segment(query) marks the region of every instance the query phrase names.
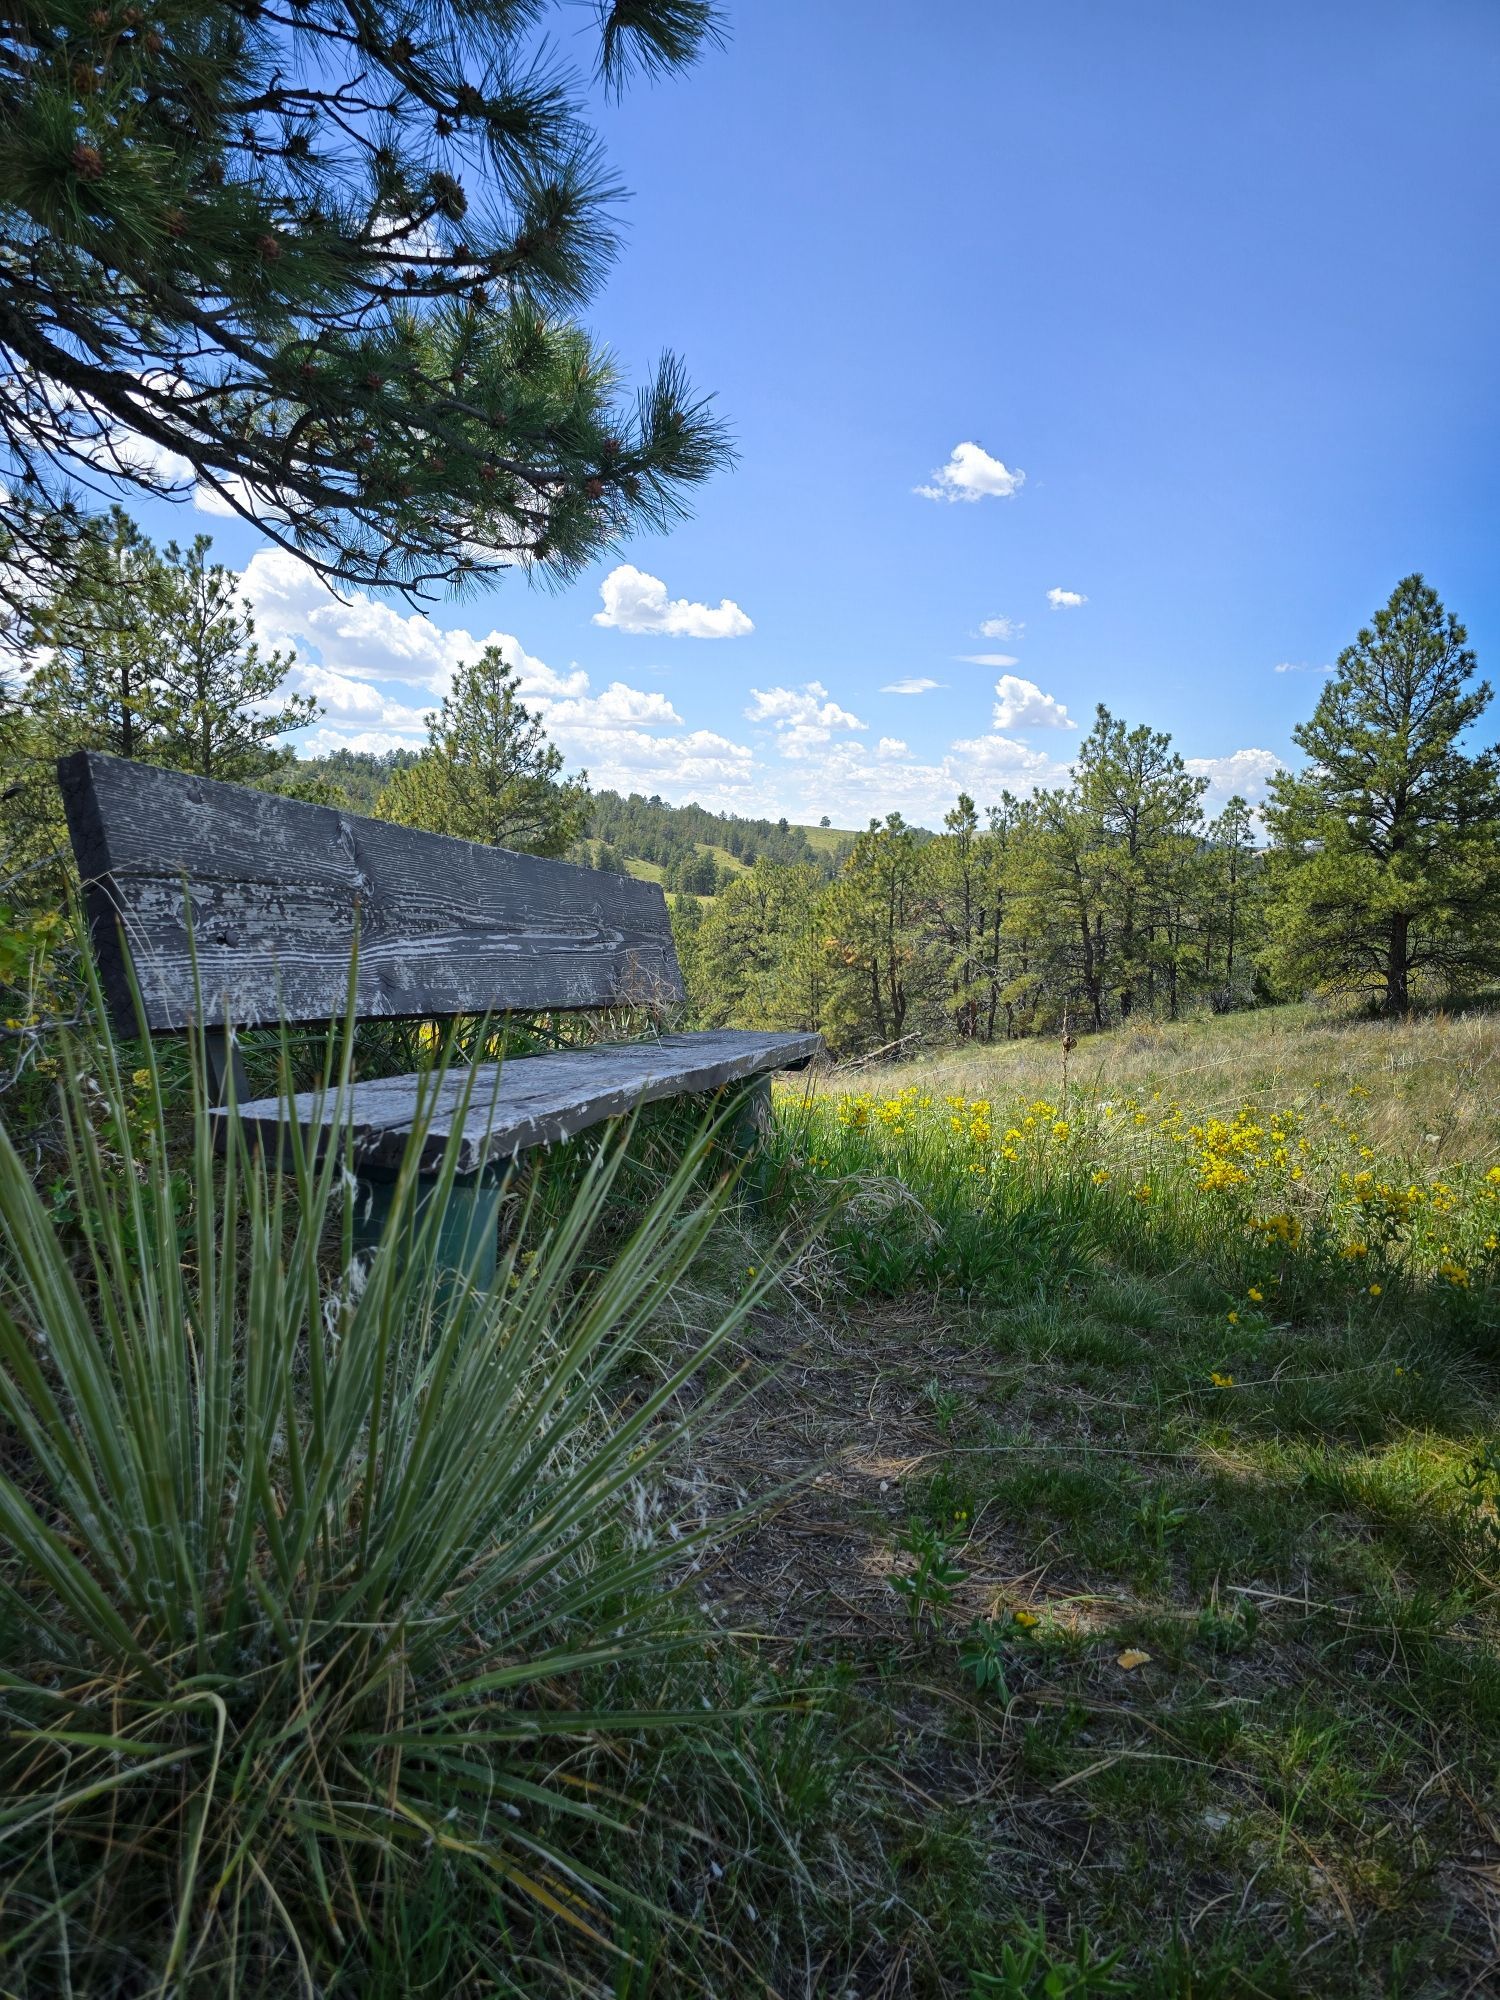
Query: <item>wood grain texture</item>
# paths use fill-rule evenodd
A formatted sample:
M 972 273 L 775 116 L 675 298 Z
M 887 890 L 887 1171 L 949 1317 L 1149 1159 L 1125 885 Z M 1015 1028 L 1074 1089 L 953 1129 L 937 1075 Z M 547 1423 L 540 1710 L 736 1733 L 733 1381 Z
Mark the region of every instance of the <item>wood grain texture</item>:
M 642 1104 L 681 1094 L 711 1091 L 756 1074 L 807 1062 L 822 1050 L 819 1035 L 718 1030 L 699 1034 L 669 1035 L 649 1044 L 605 1045 L 526 1057 L 437 1077 L 408 1076 L 357 1082 L 344 1097 L 308 1092 L 289 1100 L 261 1099 L 237 1107 L 238 1116 L 254 1137 L 274 1146 L 287 1123 L 296 1121 L 323 1144 L 348 1129 L 356 1165 L 363 1171 L 394 1171 L 402 1163 L 420 1108 L 428 1107 L 421 1161 L 423 1171 L 436 1170 L 454 1129 L 462 1127 L 457 1169 L 464 1174 L 566 1138 Z M 222 1131 L 227 1111 L 214 1112 Z
M 104 989 L 118 1028 L 132 1034 L 137 1025 L 120 934 L 127 939 L 151 1030 L 185 1029 L 198 1015 L 194 952 L 206 1024 L 324 1021 L 345 1013 L 351 952 L 358 934 L 356 1009 L 361 1017 L 417 1018 L 627 1004 L 666 1005 L 683 997 L 664 893 L 657 884 L 431 834 L 248 788 L 209 781 L 90 751 L 61 759 L 58 772 Z

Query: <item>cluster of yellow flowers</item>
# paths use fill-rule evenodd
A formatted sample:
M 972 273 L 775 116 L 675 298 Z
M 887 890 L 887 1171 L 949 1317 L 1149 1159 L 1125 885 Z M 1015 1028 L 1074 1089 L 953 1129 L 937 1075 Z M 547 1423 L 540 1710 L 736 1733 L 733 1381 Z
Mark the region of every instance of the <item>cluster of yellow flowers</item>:
M 1164 1093 L 1110 1100 L 1070 1099 L 1065 1106 L 1040 1097 L 1018 1103 L 1007 1115 L 988 1097 L 933 1096 L 912 1085 L 887 1095 L 867 1091 L 826 1101 L 815 1117 L 806 1164 L 829 1168 L 839 1137 L 903 1149 L 908 1164 L 998 1181 L 1013 1175 L 1083 1185 L 1102 1201 L 1126 1200 L 1140 1211 L 1178 1214 L 1184 1204 L 1209 1203 L 1208 1226 L 1243 1230 L 1273 1260 L 1316 1244 L 1355 1265 L 1404 1263 L 1461 1291 L 1500 1279 L 1500 1165 L 1427 1172 L 1377 1155 L 1359 1126 L 1319 1081 L 1306 1104 L 1268 1109 L 1251 1102 L 1226 1115 L 1190 1114 Z M 1362 1289 L 1373 1299 L 1383 1295 L 1381 1279 L 1369 1271 Z M 1356 1103 L 1369 1095 L 1364 1086 L 1352 1085 L 1347 1096 Z

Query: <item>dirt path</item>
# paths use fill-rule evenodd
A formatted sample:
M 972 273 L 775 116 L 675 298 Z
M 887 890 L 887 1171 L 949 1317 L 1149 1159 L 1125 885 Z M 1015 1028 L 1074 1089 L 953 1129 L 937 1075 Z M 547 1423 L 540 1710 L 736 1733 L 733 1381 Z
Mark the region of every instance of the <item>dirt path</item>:
M 993 1386 L 994 1373 L 927 1300 L 865 1305 L 826 1324 L 792 1316 L 760 1319 L 742 1344 L 752 1391 L 707 1444 L 702 1467 L 728 1506 L 745 1496 L 762 1507 L 753 1525 L 725 1546 L 708 1572 L 703 1598 L 720 1621 L 764 1633 L 814 1642 L 905 1638 L 908 1614 L 890 1580 L 900 1561 L 892 1546 L 911 1513 L 901 1487 L 952 1452 L 926 1390 L 933 1382 L 970 1412 Z M 995 1522 L 969 1525 L 956 1535 L 966 1576 L 953 1601 L 959 1616 L 991 1616 L 999 1603 L 1025 1601 L 1038 1575 L 1013 1527 Z

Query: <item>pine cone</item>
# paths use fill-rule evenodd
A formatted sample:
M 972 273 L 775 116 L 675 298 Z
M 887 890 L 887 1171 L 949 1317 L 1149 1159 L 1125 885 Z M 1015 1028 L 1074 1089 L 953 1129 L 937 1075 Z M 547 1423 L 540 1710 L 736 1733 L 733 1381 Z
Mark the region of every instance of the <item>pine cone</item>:
M 80 181 L 97 182 L 104 174 L 104 164 L 102 156 L 96 148 L 85 143 L 80 143 L 73 148 L 69 161 L 75 175 Z
M 281 243 L 274 234 L 265 233 L 258 238 L 256 244 L 257 252 L 264 261 L 271 263 L 278 261 L 282 253 Z
M 445 172 L 438 171 L 431 175 L 428 182 L 428 191 L 440 212 L 450 220 L 459 220 L 467 210 L 467 199 L 463 187 L 457 179 Z

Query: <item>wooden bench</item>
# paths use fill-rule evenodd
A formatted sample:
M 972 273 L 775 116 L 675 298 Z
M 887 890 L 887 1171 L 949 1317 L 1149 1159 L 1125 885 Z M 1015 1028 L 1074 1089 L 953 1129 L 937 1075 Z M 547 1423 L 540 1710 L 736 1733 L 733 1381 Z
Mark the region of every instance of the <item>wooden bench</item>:
M 442 1261 L 465 1265 L 477 1249 L 480 1278 L 492 1271 L 504 1171 L 524 1152 L 562 1140 L 650 1101 L 752 1082 L 740 1123 L 747 1136 L 769 1118 L 769 1072 L 808 1063 L 822 1047 L 817 1035 L 722 1030 L 560 1050 L 446 1074 L 358 1079 L 342 1099 L 323 1093 L 251 1099 L 233 1034 L 246 1025 L 339 1022 L 349 1010 L 351 958 L 356 1019 L 429 1019 L 641 1006 L 654 1021 L 684 997 L 665 898 L 660 885 L 354 816 L 336 809 L 83 750 L 62 759 L 57 768 L 103 989 L 115 1026 L 123 1033 L 184 1031 L 201 1021 L 221 1101 L 232 1071 L 238 1116 L 257 1137 L 279 1143 L 293 1120 L 319 1145 L 347 1133 L 364 1190 L 358 1228 L 363 1242 L 377 1242 L 392 1184 L 420 1112 L 426 1117 L 422 1170 L 436 1172 L 457 1124 L 458 1181 L 443 1224 Z

